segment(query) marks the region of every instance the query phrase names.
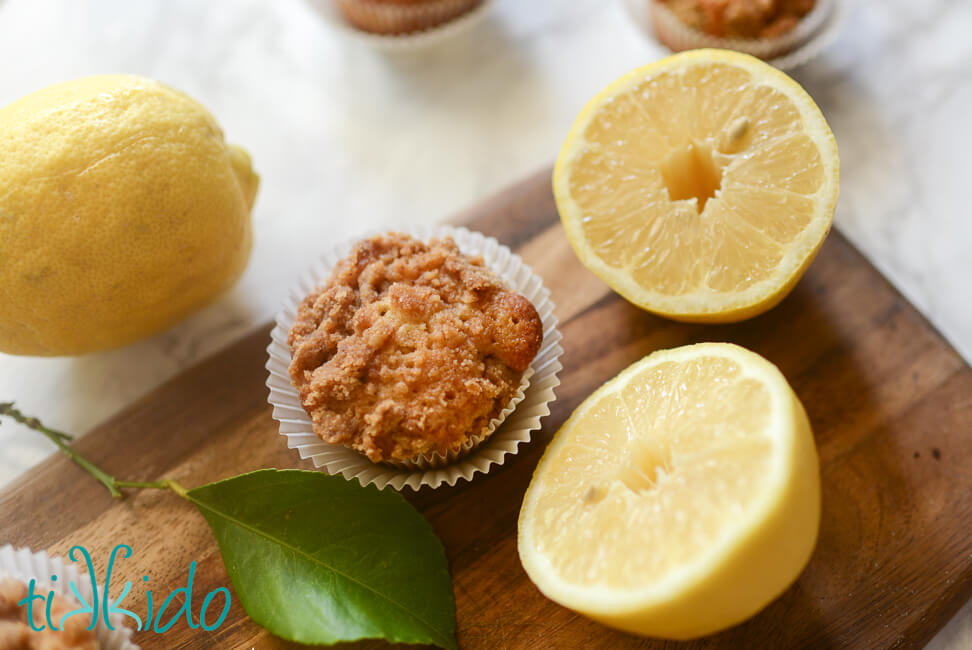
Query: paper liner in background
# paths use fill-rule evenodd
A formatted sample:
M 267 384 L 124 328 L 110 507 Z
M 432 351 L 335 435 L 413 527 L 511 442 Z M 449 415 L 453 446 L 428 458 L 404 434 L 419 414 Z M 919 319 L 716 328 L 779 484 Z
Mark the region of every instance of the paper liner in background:
M 15 549 L 10 545 L 0 546 L 0 579 L 10 578 L 27 583 L 33 578 L 38 586 L 38 592 L 45 594 L 50 590 L 73 601 L 77 601 L 68 584 L 73 581 L 82 597 L 90 603 L 92 597 L 90 579 L 87 575 L 79 572 L 75 563 L 65 561 L 58 557 L 50 557 L 43 551 L 35 553 L 26 548 Z M 99 619 L 95 628 L 97 640 L 102 650 L 140 650 L 138 646 L 130 641 L 133 630 L 126 625 L 124 617 L 116 614 L 110 618 L 114 631 L 110 630 L 105 623 L 102 612 L 99 607 Z M 57 575 L 57 581 L 52 583 L 50 579 L 52 575 Z
M 393 52 L 417 51 L 438 44 L 468 29 L 479 22 L 487 13 L 492 0 L 485 0 L 455 18 L 430 28 L 406 34 L 381 34 L 369 32 L 355 27 L 345 18 L 335 0 L 306 0 L 328 24 L 347 37 L 377 49 Z
M 775 39 L 740 39 L 720 38 L 707 35 L 682 23 L 668 8 L 655 0 L 626 0 L 626 4 L 635 22 L 672 52 L 692 49 L 707 48 L 729 49 L 755 55 L 783 71 L 803 64 L 819 54 L 834 41 L 845 19 L 849 0 L 818 0 L 813 10 L 805 16 L 793 30 Z
M 332 248 L 303 276 L 289 294 L 272 330 L 267 360 L 269 399 L 282 436 L 286 436 L 288 448 L 297 449 L 301 459 L 311 459 L 315 466 L 331 474 L 339 473 L 348 479 L 357 478 L 363 486 L 373 483 L 380 488 L 390 486 L 397 490 L 407 487 L 417 490 L 424 486 L 435 488 L 444 483 L 451 486 L 460 480 L 470 480 L 477 472 L 488 473 L 493 464 L 502 464 L 508 454 L 516 454 L 520 443 L 529 442 L 533 431 L 539 429 L 541 418 L 549 414 L 548 403 L 555 398 L 554 388 L 560 384 L 557 374 L 562 367 L 559 358 L 563 351 L 559 343 L 562 337 L 557 328 L 554 306 L 540 277 L 507 247 L 502 245 L 495 239 L 466 229 L 443 225 L 400 230 L 424 241 L 437 237 L 451 236 L 464 254 L 482 255 L 486 266 L 492 270 L 513 290 L 525 296 L 536 308 L 543 324 L 543 342 L 537 355 L 524 375 L 515 407 L 504 409 L 505 420 L 487 440 L 457 461 L 442 467 L 398 468 L 372 462 L 365 456 L 344 446 L 325 443 L 313 431 L 312 421 L 303 408 L 288 373 L 291 357 L 287 337 L 301 301 L 313 288 L 326 279 L 336 262 L 348 254 L 353 244 L 375 233 L 367 233 Z

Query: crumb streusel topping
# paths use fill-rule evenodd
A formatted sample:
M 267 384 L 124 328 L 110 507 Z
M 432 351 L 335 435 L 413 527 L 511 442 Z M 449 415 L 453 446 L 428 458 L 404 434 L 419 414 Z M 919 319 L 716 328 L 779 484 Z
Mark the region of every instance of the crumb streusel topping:
M 289 373 L 318 435 L 326 442 L 347 445 L 376 461 L 402 462 L 457 448 L 470 437 L 480 435 L 511 398 L 542 342 L 542 323 L 533 305 L 524 297 L 507 289 L 479 258 L 462 255 L 451 238 L 433 239 L 428 245 L 398 232 L 363 240 L 334 268 L 330 279 L 303 300 L 288 338 L 293 357 Z
M 29 627 L 27 606 L 17 606 L 28 594 L 28 586 L 21 581 L 5 578 L 0 581 L 0 647 L 4 650 L 97 650 L 100 646 L 93 631 L 86 630 L 92 621 L 90 615 L 80 614 L 69 618 L 64 624 L 64 629 L 54 631 L 47 628 L 47 611 L 44 605 L 34 604 L 31 611 L 34 625 L 43 631 L 37 632 Z M 61 617 L 78 608 L 78 604 L 55 593 L 51 607 L 51 621 L 59 626 Z
M 801 18 L 811 11 L 815 4 L 815 0 L 660 0 L 683 22 L 692 27 L 712 36 L 745 39 L 778 37 L 794 28 Z

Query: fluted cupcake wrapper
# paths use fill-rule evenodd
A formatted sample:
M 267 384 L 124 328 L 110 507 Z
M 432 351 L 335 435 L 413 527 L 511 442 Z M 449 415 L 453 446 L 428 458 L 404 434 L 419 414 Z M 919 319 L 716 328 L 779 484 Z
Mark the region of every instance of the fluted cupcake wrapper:
M 563 351 L 553 304 L 541 278 L 514 253 L 495 239 L 466 229 L 443 225 L 401 230 L 423 241 L 436 237 L 451 236 L 463 254 L 482 256 L 486 266 L 499 276 L 509 288 L 523 295 L 534 305 L 542 321 L 544 340 L 528 371 L 524 372 L 518 391 L 499 415 L 491 421 L 486 433 L 474 437 L 445 457 L 438 455 L 424 457 L 397 467 L 372 462 L 366 456 L 344 446 L 326 443 L 314 433 L 312 421 L 303 408 L 288 371 L 292 356 L 286 340 L 301 301 L 318 285 L 327 279 L 335 264 L 349 253 L 355 243 L 375 233 L 366 234 L 333 247 L 297 282 L 277 316 L 269 347 L 267 360 L 269 399 L 281 434 L 287 438 L 288 447 L 297 450 L 301 458 L 311 460 L 317 468 L 382 488 L 390 486 L 397 490 L 407 487 L 417 490 L 424 486 L 454 485 L 458 480 L 471 480 L 477 472 L 488 473 L 493 465 L 502 464 L 508 455 L 516 454 L 521 443 L 529 442 L 533 431 L 539 429 L 541 418 L 549 414 L 549 403 L 555 398 L 554 389 L 560 384 L 557 374 L 562 367 L 559 358 Z
M 86 574 L 81 574 L 74 563 L 65 561 L 58 557 L 51 557 L 44 551 L 34 552 L 27 548 L 16 549 L 10 545 L 0 546 L 0 582 L 7 577 L 27 584 L 31 579 L 35 579 L 36 592 L 45 596 L 50 590 L 73 601 L 77 600 L 69 586 L 73 582 L 82 598 L 90 603 L 92 597 L 90 581 Z M 125 625 L 123 617 L 116 614 L 109 619 L 114 630 L 108 628 L 99 610 L 99 617 L 95 629 L 96 636 L 101 650 L 139 650 L 139 646 L 130 641 L 133 630 Z M 58 576 L 56 581 L 50 580 L 53 575 Z
M 685 24 L 666 6 L 657 0 L 628 0 L 629 9 L 646 28 L 653 31 L 662 45 L 675 52 L 693 49 L 707 48 L 728 49 L 747 53 L 765 60 L 780 69 L 788 69 L 804 63 L 817 55 L 834 40 L 846 13 L 846 0 L 818 0 L 813 10 L 803 17 L 795 28 L 776 38 L 756 39 L 721 38 L 708 35 Z

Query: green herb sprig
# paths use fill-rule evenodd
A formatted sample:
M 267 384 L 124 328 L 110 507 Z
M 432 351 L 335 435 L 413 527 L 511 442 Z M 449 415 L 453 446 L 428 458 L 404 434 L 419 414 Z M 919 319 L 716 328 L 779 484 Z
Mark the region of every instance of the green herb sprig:
M 120 480 L 98 467 L 71 446 L 74 437 L 43 425 L 37 418 L 25 416 L 11 403 L 0 403 L 0 414 L 44 435 L 77 465 L 106 487 L 114 498 L 124 498 L 123 489 L 168 489 L 196 506 L 214 532 L 227 573 L 246 613 L 256 622 L 281 638 L 307 644 L 328 644 L 378 637 L 394 643 L 432 644 L 450 650 L 455 648 L 455 603 L 444 550 L 428 522 L 397 492 L 362 486 L 339 477 L 311 471 L 263 469 L 187 490 L 171 479 L 147 482 Z

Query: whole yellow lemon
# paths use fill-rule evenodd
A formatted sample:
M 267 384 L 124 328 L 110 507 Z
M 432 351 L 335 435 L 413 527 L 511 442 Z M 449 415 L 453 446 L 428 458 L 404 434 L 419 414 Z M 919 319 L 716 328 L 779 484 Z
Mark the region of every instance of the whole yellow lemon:
M 156 81 L 129 75 L 105 75 L 61 83 L 33 93 L 0 109 L 0 351 L 15 354 L 68 356 L 122 345 L 166 329 L 231 286 L 243 272 L 251 249 L 250 213 L 259 182 L 246 151 L 226 144 L 220 128 L 210 113 L 193 99 Z

